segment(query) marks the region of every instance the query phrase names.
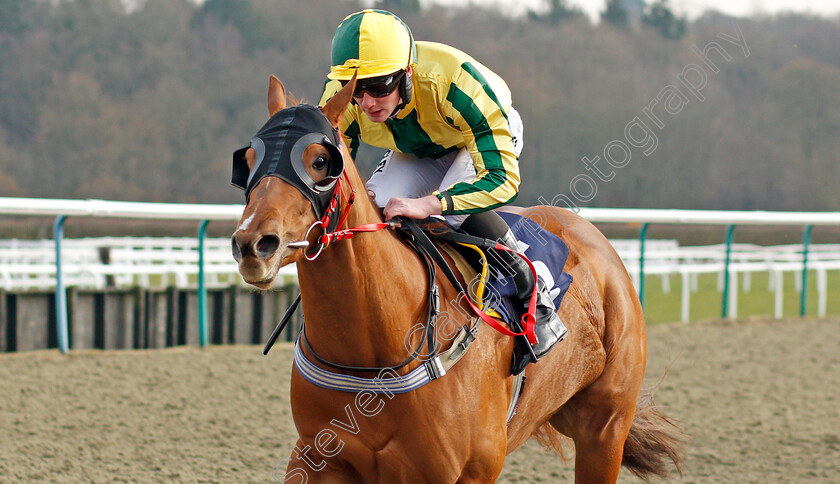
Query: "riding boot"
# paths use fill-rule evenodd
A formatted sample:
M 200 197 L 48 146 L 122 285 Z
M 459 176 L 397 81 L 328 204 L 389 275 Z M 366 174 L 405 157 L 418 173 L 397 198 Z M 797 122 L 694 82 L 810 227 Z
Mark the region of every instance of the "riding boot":
M 519 362 L 514 361 L 513 373 L 518 375 L 530 362 L 534 362 L 547 353 L 558 342 L 563 340 L 566 336 L 568 331 L 556 312 L 549 290 L 540 278 L 538 280 L 538 291 L 535 314 L 536 321 L 535 332 L 537 343 L 532 346 L 532 352 L 528 351 Z M 512 273 L 516 290 L 515 301 L 523 315 L 528 309 L 531 295 L 534 289 L 534 276 L 525 260 L 516 254 L 504 251 L 496 251 L 500 259 Z M 521 252 L 518 247 L 517 241 L 509 229 L 504 236 L 497 240 L 514 251 Z

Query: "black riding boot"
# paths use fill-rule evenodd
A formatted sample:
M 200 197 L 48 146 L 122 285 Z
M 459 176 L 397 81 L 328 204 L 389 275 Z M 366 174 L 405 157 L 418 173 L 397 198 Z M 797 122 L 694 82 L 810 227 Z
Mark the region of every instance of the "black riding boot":
M 538 290 L 535 315 L 536 319 L 535 332 L 538 341 L 532 348 L 535 355 L 538 359 L 547 353 L 558 342 L 563 340 L 567 334 L 567 329 L 557 314 L 549 290 L 545 285 L 542 280 L 538 279 Z M 534 277 L 529 266 L 522 258 L 515 254 L 503 251 L 497 251 L 499 257 L 513 273 L 514 281 L 516 288 L 516 301 L 523 313 L 527 310 L 534 287 Z M 513 250 L 520 252 L 517 241 L 509 229 L 498 241 Z M 526 361 L 521 364 L 522 370 L 530 361 Z M 534 359 L 529 354 L 528 360 Z M 514 374 L 518 373 L 515 367 Z
M 535 361 L 531 354 L 532 350 L 537 359 L 547 353 L 553 345 L 565 338 L 568 331 L 555 311 L 552 299 L 546 287 L 540 282 L 535 316 L 536 320 L 535 332 L 538 342 L 529 349 L 528 344 L 524 337 L 518 338 L 516 352 L 512 368 L 513 374 L 517 374 L 524 370 L 528 363 Z M 534 286 L 534 277 L 527 263 L 518 255 L 504 251 L 494 251 L 487 256 L 492 260 L 497 269 L 503 271 L 505 276 L 512 276 L 516 289 L 516 307 L 524 313 L 527 309 Z M 503 219 L 493 210 L 470 215 L 460 227 L 469 234 L 497 241 L 520 253 L 516 239 Z M 524 328 L 512 328 L 518 332 Z

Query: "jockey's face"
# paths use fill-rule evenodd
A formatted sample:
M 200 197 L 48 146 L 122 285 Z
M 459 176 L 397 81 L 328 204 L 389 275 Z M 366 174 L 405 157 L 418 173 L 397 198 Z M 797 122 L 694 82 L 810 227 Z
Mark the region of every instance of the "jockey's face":
M 400 98 L 399 89 L 394 89 L 391 93 L 381 97 L 372 96 L 368 91 L 361 91 L 361 97 L 354 97 L 355 100 L 372 122 L 382 122 L 386 121 L 400 103 Z

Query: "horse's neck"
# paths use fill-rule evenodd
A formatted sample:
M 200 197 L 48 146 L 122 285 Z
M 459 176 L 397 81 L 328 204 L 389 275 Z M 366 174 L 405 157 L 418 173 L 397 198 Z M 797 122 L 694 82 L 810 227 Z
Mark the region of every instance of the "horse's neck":
M 356 234 L 353 238 L 336 242 L 327 247 L 315 261 L 305 261 L 298 264 L 298 269 L 306 327 L 306 335 L 315 350 L 329 361 L 352 366 L 389 366 L 402 361 L 410 354 L 406 342 L 411 327 L 425 317 L 425 294 L 427 282 L 423 266 L 416 254 L 398 239 L 390 229 L 377 232 Z M 378 211 L 367 198 L 360 180 L 352 180 L 360 198 L 351 211 L 344 229 L 381 221 Z

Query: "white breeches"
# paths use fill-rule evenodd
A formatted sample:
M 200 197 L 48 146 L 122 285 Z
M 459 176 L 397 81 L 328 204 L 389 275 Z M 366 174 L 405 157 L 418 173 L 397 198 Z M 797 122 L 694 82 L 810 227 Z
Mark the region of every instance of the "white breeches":
M 459 182 L 472 183 L 476 177 L 476 171 L 471 156 L 465 148 L 438 158 L 419 158 L 414 155 L 387 150 L 366 184 L 367 189 L 374 192 L 376 196 L 375 201 L 379 207 L 384 207 L 392 197 L 421 198 L 430 195 L 436 190 L 443 191 Z M 517 111 L 512 107 L 507 115 L 512 134 L 515 154 L 518 158 L 523 148 L 523 124 Z M 445 221 L 457 228 L 468 215 L 446 215 Z

